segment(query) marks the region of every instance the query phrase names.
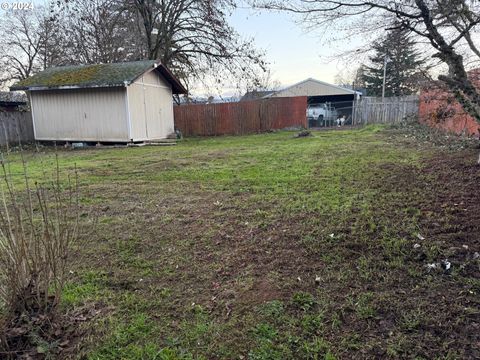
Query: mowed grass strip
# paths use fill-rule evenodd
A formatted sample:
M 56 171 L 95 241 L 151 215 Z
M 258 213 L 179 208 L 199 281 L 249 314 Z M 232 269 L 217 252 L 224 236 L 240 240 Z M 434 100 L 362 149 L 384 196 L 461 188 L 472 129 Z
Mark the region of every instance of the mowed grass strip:
M 461 357 L 472 354 L 471 338 L 467 341 L 453 331 L 474 325 L 475 307 L 467 292 L 457 302 L 441 300 L 445 291 L 474 291 L 479 285 L 472 274 L 456 272 L 448 275 L 426 272 L 425 263 L 439 261 L 451 245 L 428 237 L 427 215 L 434 203 L 437 176 L 422 170 L 438 150 L 405 142 L 403 134 L 387 132 L 380 127 L 369 127 L 359 130 L 314 132 L 310 138 L 294 138 L 292 131 L 257 135 L 184 140 L 174 147 L 151 147 L 58 152 L 60 168 L 78 168 L 82 204 L 86 215 L 92 208 L 99 222 L 91 229 L 91 219 L 84 216 L 86 240 L 76 245 L 63 305 L 66 310 L 87 304 L 103 304 L 110 309 L 107 314 L 86 324 L 79 354 L 91 359 L 187 359 L 191 358 L 316 359 L 391 357 Z M 52 152 L 26 154 L 30 176 L 39 178 L 53 168 Z M 452 214 L 439 212 L 436 221 L 443 227 L 456 221 Z M 414 246 L 420 233 L 428 238 L 419 251 Z M 14 172 L 21 172 L 21 165 L 14 154 L 11 165 Z M 444 309 L 440 315 L 428 310 L 433 306 Z

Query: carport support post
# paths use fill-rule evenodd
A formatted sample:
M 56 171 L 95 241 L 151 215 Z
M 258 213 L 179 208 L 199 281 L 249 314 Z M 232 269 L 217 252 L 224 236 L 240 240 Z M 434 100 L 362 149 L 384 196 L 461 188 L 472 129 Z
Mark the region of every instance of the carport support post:
M 382 103 L 384 100 L 385 96 L 386 78 L 387 61 L 387 55 L 385 55 L 384 60 L 383 78 L 382 93 Z
M 387 64 L 389 60 L 388 56 L 389 55 L 385 54 L 384 61 L 383 77 L 382 96 L 382 104 L 383 112 L 382 117 L 383 115 L 382 122 L 384 123 L 386 122 L 385 103 L 385 96 L 386 80 L 386 76 Z
M 352 126 L 355 126 L 356 116 L 356 107 L 357 95 L 358 94 L 354 93 L 354 101 L 352 103 Z M 354 87 L 353 88 L 354 90 Z

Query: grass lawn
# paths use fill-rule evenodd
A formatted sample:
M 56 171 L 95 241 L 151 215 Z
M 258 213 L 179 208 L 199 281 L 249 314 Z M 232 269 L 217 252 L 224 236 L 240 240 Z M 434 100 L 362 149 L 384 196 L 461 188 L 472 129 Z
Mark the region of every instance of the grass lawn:
M 81 309 L 96 309 L 98 315 L 78 324 L 75 348 L 61 356 L 94 359 L 339 359 L 382 358 L 452 359 L 480 357 L 480 264 L 476 252 L 480 252 L 480 171 L 475 167 L 476 149 L 449 150 L 414 138 L 404 131 L 369 127 L 360 130 L 319 131 L 309 138 L 293 138 L 291 131 L 248 136 L 188 139 L 175 146 L 94 150 L 60 151 L 60 167 L 78 166 L 82 208 L 98 217 L 97 226 L 91 226 L 91 217 L 82 216 L 84 238 L 76 244 L 62 306 L 66 313 Z M 51 152 L 26 155 L 33 178 L 53 166 Z M 451 270 L 428 269 L 426 265 L 446 259 L 452 264 Z

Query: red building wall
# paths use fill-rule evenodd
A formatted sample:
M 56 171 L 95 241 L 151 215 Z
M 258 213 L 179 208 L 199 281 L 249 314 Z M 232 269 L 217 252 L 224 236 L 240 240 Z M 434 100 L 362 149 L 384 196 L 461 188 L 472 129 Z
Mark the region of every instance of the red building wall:
M 480 124 L 473 119 L 470 115 L 466 114 L 459 103 L 454 98 L 452 94 L 441 85 L 433 82 L 431 87 L 421 90 L 420 96 L 419 115 L 420 121 L 434 127 L 458 134 L 471 135 L 480 135 Z M 469 73 L 474 83 L 480 90 L 480 68 Z

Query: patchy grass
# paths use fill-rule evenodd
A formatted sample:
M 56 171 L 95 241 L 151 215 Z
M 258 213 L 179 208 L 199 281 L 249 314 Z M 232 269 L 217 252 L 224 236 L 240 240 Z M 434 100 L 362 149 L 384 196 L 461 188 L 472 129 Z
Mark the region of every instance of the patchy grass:
M 59 152 L 60 166 L 78 168 L 84 208 L 94 208 L 99 220 L 83 243 L 77 243 L 62 307 L 67 311 L 90 304 L 102 304 L 111 310 L 84 324 L 84 332 L 75 356 L 96 359 L 230 359 L 234 358 L 267 359 L 417 358 L 454 358 L 479 357 L 478 346 L 480 267 L 474 252 L 480 251 L 478 173 L 474 165 L 476 154 L 471 148 L 449 152 L 397 130 L 369 127 L 359 130 L 314 132 L 314 137 L 293 138 L 291 132 L 245 136 L 186 140 L 173 147 L 152 147 Z M 43 172 L 52 170 L 51 152 L 27 154 L 31 176 L 40 178 Z M 426 264 L 447 258 L 452 262 L 452 271 L 427 270 Z M 20 165 L 13 156 L 12 169 Z

